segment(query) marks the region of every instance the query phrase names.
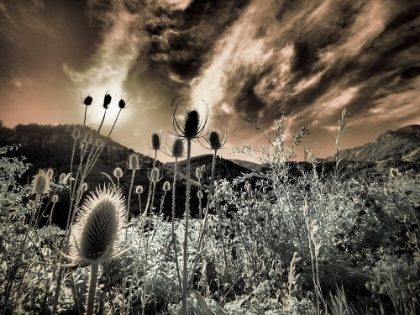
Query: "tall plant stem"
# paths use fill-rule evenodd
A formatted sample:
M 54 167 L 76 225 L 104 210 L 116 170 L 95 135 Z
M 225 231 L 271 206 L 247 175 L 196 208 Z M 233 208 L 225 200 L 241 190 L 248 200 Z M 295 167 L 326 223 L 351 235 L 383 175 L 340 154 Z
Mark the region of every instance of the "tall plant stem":
M 95 262 L 91 264 L 90 279 L 89 289 L 88 294 L 87 315 L 93 315 L 96 289 L 97 280 L 98 276 L 98 272 L 99 262 Z
M 174 171 L 174 175 L 172 197 L 172 229 L 173 243 L 175 255 L 175 261 L 178 280 L 179 286 L 179 290 L 181 290 L 182 286 L 180 271 L 178 260 L 178 252 L 176 239 L 175 230 L 175 216 L 176 196 L 176 185 L 177 175 L 178 159 L 176 156 L 175 160 Z
M 190 161 L 191 155 L 191 139 L 187 139 L 187 181 L 186 200 L 185 223 L 185 227 L 183 255 L 183 275 L 182 298 L 182 303 L 183 315 L 188 315 L 187 302 L 188 277 L 187 271 L 188 257 L 188 251 L 187 253 L 188 245 L 188 226 L 189 222 L 190 202 L 190 193 L 191 185 L 190 181 L 191 165 Z

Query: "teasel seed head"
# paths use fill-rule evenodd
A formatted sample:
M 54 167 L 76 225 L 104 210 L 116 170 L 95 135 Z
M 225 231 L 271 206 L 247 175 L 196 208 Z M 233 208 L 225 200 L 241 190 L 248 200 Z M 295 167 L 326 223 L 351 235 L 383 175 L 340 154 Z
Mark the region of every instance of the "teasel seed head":
M 89 144 L 91 144 L 93 141 L 93 135 L 92 130 L 91 132 L 90 130 L 86 132 L 84 136 L 84 143 Z
M 88 189 L 88 184 L 87 183 L 83 183 L 81 187 L 81 191 L 84 192 L 86 192 Z
M 172 156 L 175 158 L 179 158 L 183 156 L 184 152 L 184 142 L 182 139 L 178 138 L 173 142 L 171 150 Z
M 52 202 L 55 203 L 57 203 L 59 199 L 58 195 L 54 194 L 52 198 Z
M 143 186 L 139 185 L 137 186 L 136 186 L 135 190 L 136 194 L 142 194 L 143 192 Z
M 141 166 L 138 154 L 137 153 L 133 153 L 129 155 L 127 165 L 130 170 L 136 170 L 140 169 Z
M 92 193 L 85 201 L 82 206 L 73 229 L 74 233 L 71 239 L 71 249 L 70 254 L 82 263 L 92 263 L 109 261 L 117 251 L 117 247 L 122 240 L 123 235 L 122 230 L 125 223 L 126 211 L 124 200 L 120 191 L 113 188 L 104 186 L 103 188 L 97 188 L 96 193 Z
M 200 127 L 200 116 L 197 110 L 193 110 L 189 111 L 186 115 L 186 117 L 184 125 L 184 134 L 185 138 L 190 139 L 196 138 L 198 134 Z
M 95 145 L 100 148 L 101 147 L 105 145 L 105 142 L 103 140 L 99 139 L 98 138 L 95 142 Z
M 83 104 L 87 106 L 90 106 L 92 104 L 93 98 L 89 95 L 85 97 L 83 101 Z
M 211 148 L 211 149 L 215 150 L 219 150 L 222 146 L 221 137 L 219 133 L 215 130 L 212 130 L 209 135 L 208 142 L 209 140 L 209 144 Z
M 77 128 L 73 129 L 72 133 L 72 137 L 75 139 L 79 139 L 81 135 L 81 133 L 80 128 L 76 127 Z
M 33 200 L 29 200 L 28 204 L 27 205 L 28 208 L 31 209 L 35 206 L 35 202 Z
M 170 185 L 169 181 L 165 181 L 163 185 L 163 190 L 166 192 L 170 190 L 171 188 L 171 183 Z
M 150 169 L 149 178 L 153 183 L 155 183 L 159 182 L 162 178 L 160 169 L 158 167 L 154 167 L 151 171 Z
M 112 96 L 107 92 L 104 97 L 103 106 L 106 109 L 108 109 L 108 107 L 112 100 Z
M 200 167 L 197 167 L 196 170 L 196 177 L 197 179 L 201 179 L 203 176 L 202 177 L 202 172 Z
M 50 180 L 50 179 L 47 175 L 44 170 L 40 170 L 37 175 L 35 175 L 33 184 L 33 188 L 32 192 L 36 194 L 45 194 L 49 192 Z
M 51 179 L 52 179 L 54 175 L 54 170 L 51 168 L 49 168 L 46 173 L 46 174 L 50 180 Z
M 203 194 L 201 190 L 200 189 L 197 193 L 197 197 L 200 199 L 204 198 L 203 197 Z
M 161 149 L 161 138 L 159 133 L 157 132 L 153 133 L 152 132 L 151 139 L 151 148 L 156 151 Z
M 116 167 L 113 172 L 113 175 L 117 178 L 121 178 L 123 176 L 123 172 L 121 168 L 120 167 Z

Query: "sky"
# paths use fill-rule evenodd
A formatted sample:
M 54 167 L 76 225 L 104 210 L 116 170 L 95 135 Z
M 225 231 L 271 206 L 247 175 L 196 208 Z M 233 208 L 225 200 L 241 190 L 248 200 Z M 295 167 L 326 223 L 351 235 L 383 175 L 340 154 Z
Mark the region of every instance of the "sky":
M 122 110 L 111 138 L 146 155 L 152 153 L 148 145 L 151 132 L 161 131 L 163 141 L 170 138 L 168 131 L 173 132 L 171 108 L 172 99 L 182 100 L 176 116 L 181 119 L 185 110 L 195 108 L 203 115 L 204 103 L 208 104 L 210 115 L 206 131 L 216 127 L 222 134 L 229 128 L 229 138 L 220 154 L 227 158 L 249 159 L 244 155 L 230 155 L 230 147 L 267 144 L 262 135 L 244 120 L 255 119 L 271 134 L 275 128 L 274 120 L 282 113 L 287 114 L 285 135 L 288 140 L 304 125 L 311 133 L 305 140 L 317 157 L 326 157 L 335 153 L 334 140 L 337 122 L 344 108 L 350 113 L 346 133 L 342 136 L 341 147 L 347 148 L 374 141 L 380 133 L 420 122 L 420 2 L 410 0 L 206 0 L 1 0 L 0 5 L 0 119 L 9 128 L 21 123 L 58 124 L 83 124 L 85 106 L 80 101 L 90 94 L 94 101 L 87 111 L 87 124 L 95 129 L 99 126 L 104 110 L 101 106 L 105 93 L 113 95 L 113 101 L 107 112 L 102 130 L 105 135 L 109 132 L 118 112 L 118 100 L 127 100 L 130 106 Z M 211 152 L 195 144 L 193 155 Z M 166 162 L 167 157 L 162 154 L 158 157 Z

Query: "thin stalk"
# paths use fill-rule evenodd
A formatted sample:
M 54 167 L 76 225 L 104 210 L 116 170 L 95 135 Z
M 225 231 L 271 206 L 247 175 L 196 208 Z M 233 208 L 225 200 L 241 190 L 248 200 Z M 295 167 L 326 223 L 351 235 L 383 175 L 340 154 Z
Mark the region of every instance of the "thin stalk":
M 188 277 L 187 271 L 188 257 L 188 251 L 187 253 L 188 245 L 188 226 L 189 222 L 190 202 L 190 195 L 191 185 L 190 181 L 191 165 L 190 161 L 191 157 L 191 139 L 187 139 L 187 180 L 186 201 L 185 224 L 184 242 L 183 263 L 183 275 L 182 298 L 182 303 L 183 315 L 188 315 L 187 301 Z
M 90 279 L 89 289 L 88 294 L 87 315 L 93 315 L 94 313 L 94 307 L 96 288 L 97 280 L 98 276 L 98 272 L 99 262 L 95 262 L 91 264 Z
M 110 132 L 109 131 L 108 138 L 109 138 L 112 132 L 119 117 L 120 113 L 122 109 L 120 107 L 120 109 L 115 120 Z
M 176 183 L 177 175 L 178 159 L 176 156 L 175 161 L 174 170 L 174 174 L 172 198 L 172 227 L 173 243 L 175 254 L 175 261 L 178 280 L 179 286 L 179 290 L 182 290 L 182 284 L 181 280 L 180 271 L 178 260 L 178 253 L 176 240 L 175 229 L 175 212 L 176 192 Z

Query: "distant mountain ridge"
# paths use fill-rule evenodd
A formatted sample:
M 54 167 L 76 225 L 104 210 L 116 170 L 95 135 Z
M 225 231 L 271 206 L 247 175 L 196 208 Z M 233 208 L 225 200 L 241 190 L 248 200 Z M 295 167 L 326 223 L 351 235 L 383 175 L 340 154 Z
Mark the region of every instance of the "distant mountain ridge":
M 349 161 L 367 161 L 374 162 L 390 160 L 397 160 L 416 163 L 420 161 L 420 125 L 415 124 L 403 127 L 393 131 L 389 130 L 382 134 L 373 142 L 356 147 L 341 150 L 339 157 Z M 325 159 L 325 161 L 334 161 L 336 157 L 332 156 Z

